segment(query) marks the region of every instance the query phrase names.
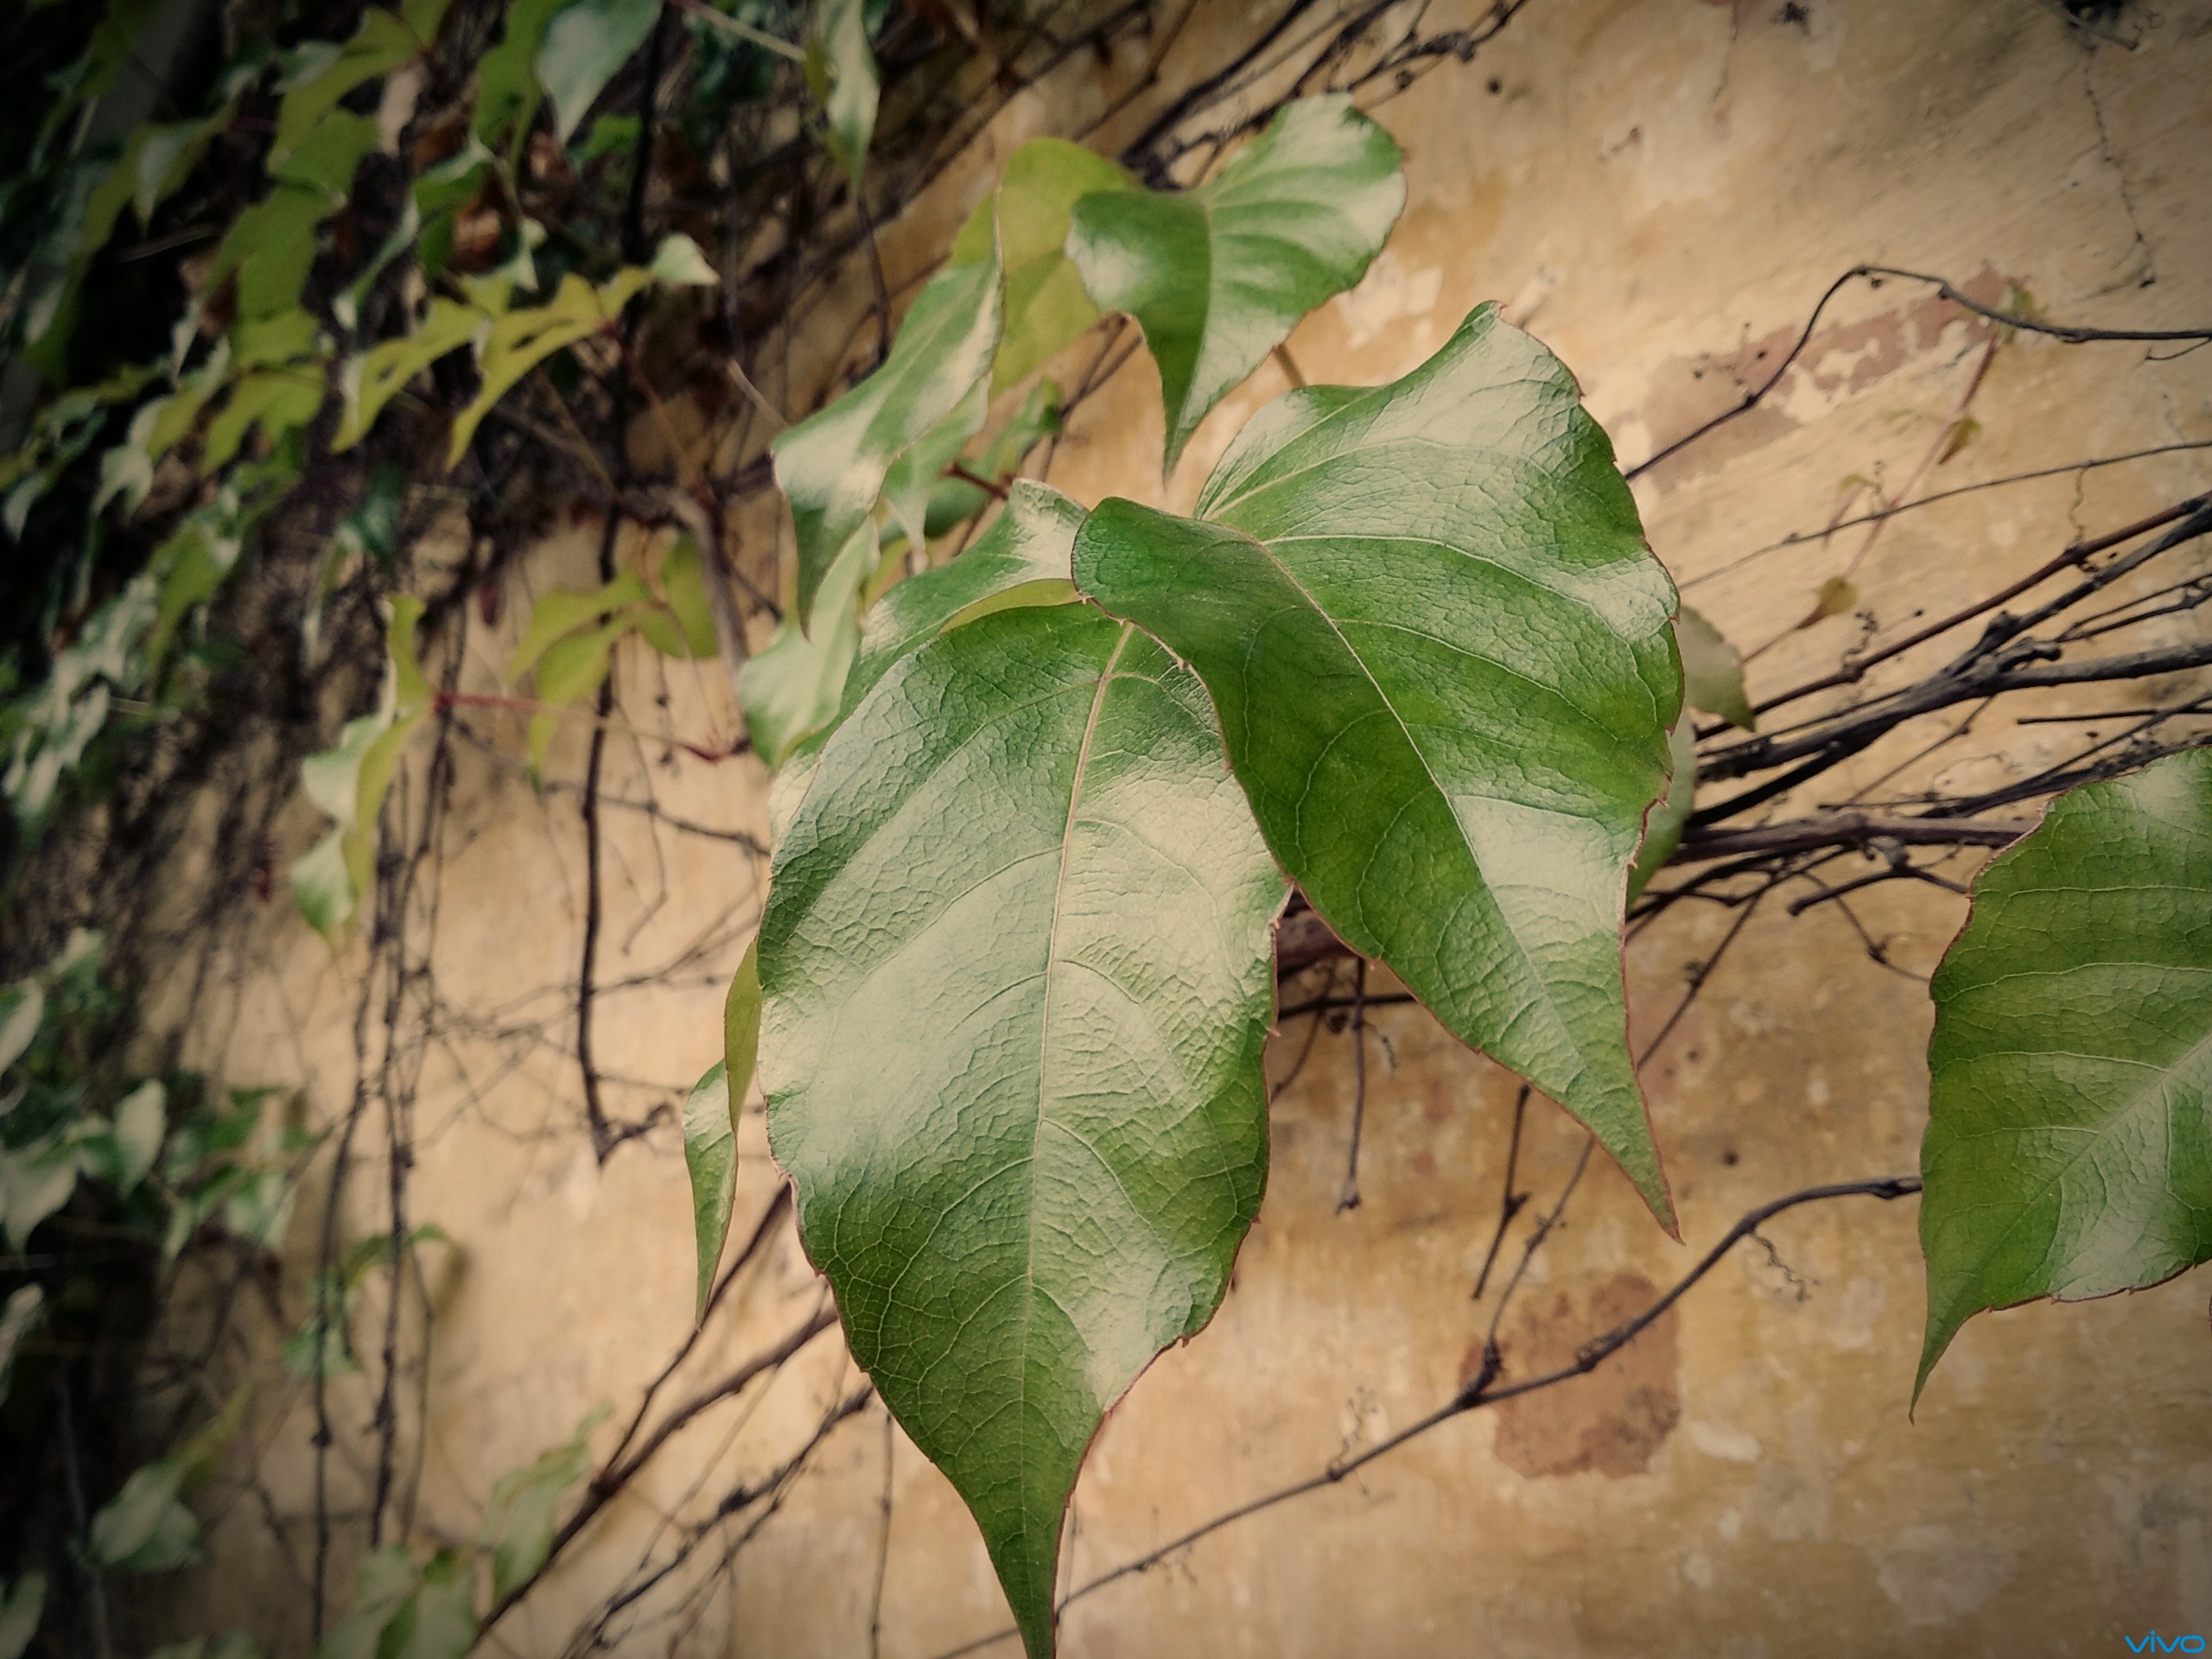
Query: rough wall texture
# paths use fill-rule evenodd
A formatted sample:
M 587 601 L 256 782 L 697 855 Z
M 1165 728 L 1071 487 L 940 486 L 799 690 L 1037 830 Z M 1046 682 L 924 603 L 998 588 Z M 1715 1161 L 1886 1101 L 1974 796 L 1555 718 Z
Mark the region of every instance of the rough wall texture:
M 2201 1277 L 2112 1302 L 1993 1314 L 1974 1322 L 1907 1418 L 1922 1299 L 1912 1205 L 1853 1200 L 1778 1218 L 1648 1334 L 1586 1380 L 1452 1423 L 1346 1480 L 1250 1517 L 1070 1607 L 1070 1655 L 1464 1656 L 2104 1655 L 2145 1631 L 2212 1634 L 2212 1376 Z M 1536 0 L 1471 67 L 1447 67 L 1377 111 L 1409 152 L 1409 210 L 1365 283 L 1306 321 L 1288 348 L 1307 378 L 1368 383 L 1403 372 L 1487 297 L 1561 353 L 1627 461 L 1649 454 L 1764 379 L 1833 278 L 1865 260 L 1946 273 L 1994 302 L 2019 286 L 2055 316 L 2116 326 L 2203 322 L 2212 313 L 2212 6 L 2128 4 L 2090 35 L 2037 0 Z M 423 1255 L 435 1321 L 401 1333 L 428 1431 L 402 1447 L 419 1537 L 467 1538 L 493 1483 L 607 1402 L 620 1422 L 688 1329 L 692 1267 L 681 1148 L 667 1122 L 599 1166 L 584 1134 L 569 1039 L 582 894 L 575 793 L 531 792 L 511 762 L 464 747 L 439 889 L 437 1039 L 423 1056 L 410 1206 L 455 1241 Z M 2212 438 L 2212 356 L 2013 339 L 1896 283 L 1845 293 L 1773 399 L 1637 481 L 1653 543 L 1696 604 L 1758 657 L 1754 692 L 1831 667 L 1863 626 L 1956 606 L 2091 534 L 2207 486 L 2206 450 L 2079 467 L 2080 461 Z M 1449 1396 L 1478 1353 L 1498 1293 L 1468 1297 L 1498 1211 L 1515 1085 L 1409 1009 L 1373 1015 L 1362 1208 L 1337 1214 L 1351 1096 L 1351 1039 L 1325 1031 L 1275 1103 L 1272 1183 L 1225 1308 L 1205 1335 L 1159 1361 L 1102 1432 L 1077 1497 L 1068 1572 L 1075 1586 L 1405 1425 Z M 1855 905 L 1755 916 L 1647 1068 L 1689 1249 L 1662 1238 L 1613 1170 L 1594 1167 L 1499 1331 L 1516 1372 L 1554 1364 L 1649 1300 L 1745 1209 L 1808 1183 L 1912 1171 L 1924 1111 L 1925 975 L 1961 918 L 1960 900 L 1897 883 Z M 880 1653 L 939 1655 L 1006 1622 L 980 1546 L 949 1487 L 872 1412 L 844 1425 L 720 1576 L 729 1528 L 607 1634 L 621 1654 L 865 1655 L 884 1530 Z M 765 866 L 747 849 L 612 808 L 598 1041 L 611 1110 L 629 1119 L 678 1097 L 717 1052 L 720 990 L 757 912 Z M 832 1337 L 762 1389 L 692 1421 L 493 1639 L 505 1652 L 550 1656 L 648 1549 L 666 1550 L 736 1480 L 775 1466 L 853 1377 Z M 353 1097 L 358 957 L 335 963 L 302 926 L 276 918 L 202 1035 L 200 1058 L 237 1082 L 296 1081 L 325 1119 Z M 1050 477 L 1071 493 L 1187 503 L 1228 435 L 1285 382 L 1274 364 L 1226 403 L 1163 485 L 1158 395 L 1141 355 L 1077 415 Z M 766 779 L 749 760 L 709 767 L 626 737 L 610 747 L 609 793 L 698 823 L 766 833 Z M 301 1634 L 300 1570 L 243 1502 L 221 1523 L 201 1594 L 213 1617 Z M 1916 742 L 1821 785 L 1821 798 L 2011 771 L 2062 752 L 2060 728 L 1981 726 L 1883 781 Z M 819 1286 L 787 1238 L 682 1374 L 697 1387 L 817 1306 Z M 1656 1036 L 1735 916 L 1685 906 L 1635 938 L 1629 963 L 1638 1035 Z M 532 588 L 585 582 L 594 531 L 559 537 L 512 583 L 499 626 L 470 623 L 467 674 L 489 686 Z M 626 716 L 644 731 L 728 729 L 721 690 L 625 658 Z M 276 1382 L 256 1405 L 272 1500 L 302 1509 L 312 1479 L 306 1393 Z M 1105 100 L 1090 70 L 1014 109 L 977 167 Z M 1572 1169 L 1580 1135 L 1536 1103 L 1518 1169 L 1541 1209 Z M 911 274 L 984 181 L 982 171 L 949 185 L 890 245 Z M 1960 495 L 1879 527 L 1816 532 L 1878 502 L 2047 468 L 2048 477 Z M 1174 60 L 1197 65 L 1252 25 L 1243 6 L 1202 0 Z M 773 1191 L 756 1108 L 746 1128 L 741 1230 Z M 1849 573 L 1854 613 L 1796 630 L 1827 578 Z M 363 1131 L 356 1187 L 364 1217 L 383 1179 L 381 1132 Z M 356 1512 L 373 1474 L 340 1444 L 332 1490 Z M 334 1398 L 356 1446 L 374 1395 L 349 1382 Z M 1287 1077 L 1307 1032 L 1280 1037 L 1270 1065 Z M 580 774 L 581 739 L 563 738 L 551 776 Z

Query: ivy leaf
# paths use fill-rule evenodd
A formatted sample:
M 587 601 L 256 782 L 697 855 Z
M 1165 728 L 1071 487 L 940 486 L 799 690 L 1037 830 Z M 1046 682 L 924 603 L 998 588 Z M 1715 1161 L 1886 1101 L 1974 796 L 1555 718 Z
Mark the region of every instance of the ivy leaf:
M 573 271 L 563 277 L 552 300 L 543 306 L 509 311 L 492 321 L 480 346 L 481 381 L 478 393 L 454 419 L 448 454 L 448 467 L 459 464 L 480 423 L 501 397 L 533 368 L 556 353 L 611 327 L 630 299 L 650 280 L 645 271 L 630 267 L 597 288 Z
M 382 342 L 346 361 L 340 374 L 346 408 L 331 446 L 334 452 L 347 449 L 363 439 L 387 404 L 410 382 L 442 357 L 474 341 L 492 326 L 493 318 L 473 306 L 437 296 L 413 334 Z
M 308 68 L 290 83 L 279 106 L 270 159 L 279 162 L 309 142 L 334 117 L 346 114 L 338 108 L 341 100 L 356 88 L 428 54 L 450 0 L 409 0 L 397 11 L 373 5 L 364 10 L 357 32 L 338 53 Z
M 42 1020 L 46 999 L 43 986 L 34 977 L 16 982 L 0 991 L 0 1074 L 14 1065 L 30 1046 Z
M 201 452 L 200 470 L 203 477 L 219 471 L 234 458 L 250 431 L 258 429 L 272 447 L 286 435 L 308 426 L 319 412 L 327 389 L 319 364 L 257 371 L 236 382 L 223 409 L 209 424 Z
M 1627 1044 L 1620 938 L 1625 887 L 1649 804 L 1667 789 L 1667 736 L 1681 706 L 1670 582 L 1646 547 L 1632 499 L 1564 365 L 1484 305 L 1427 364 L 1373 391 L 1319 386 L 1279 397 L 1249 424 L 1205 485 L 1193 520 L 1111 499 L 1093 512 L 1075 544 L 1075 581 L 1086 595 L 1155 634 L 1203 677 L 1219 711 L 1229 756 L 1270 846 L 1322 918 L 1356 951 L 1389 965 L 1453 1033 L 1518 1072 L 1589 1126 L 1670 1229 L 1674 1217 Z
M 1095 192 L 1135 190 L 1138 184 L 1122 168 L 1080 146 L 1056 137 L 1031 139 L 1008 162 L 997 190 L 977 207 L 956 238 L 952 256 L 955 264 L 987 257 L 995 225 L 1002 256 L 1005 323 L 992 372 L 992 393 L 1015 384 L 1094 324 L 1100 314 L 1065 251 L 1071 211 L 1077 201 Z
M 939 632 L 996 609 L 1073 600 L 1070 561 L 1074 541 L 1086 512 L 1078 504 L 1041 484 L 1017 480 L 1011 487 L 1007 508 L 967 551 L 948 563 L 899 582 L 868 611 L 861 632 L 859 655 L 845 687 L 844 708 L 855 707 L 897 661 Z
M 1675 633 L 1684 670 L 1686 699 L 1692 707 L 1719 716 L 1745 731 L 1756 730 L 1756 718 L 1746 696 L 1742 658 L 1737 650 L 1703 614 L 1685 605 L 1675 620 Z
M 874 509 L 893 463 L 955 411 L 988 371 L 1000 328 L 997 260 L 988 257 L 978 262 L 950 265 L 926 285 L 906 316 L 887 359 L 880 369 L 824 409 L 780 433 L 772 444 L 777 480 L 789 499 L 798 545 L 798 617 L 810 630 L 819 593 L 834 564 Z
M 1134 315 L 1160 370 L 1166 415 L 1165 471 L 1171 472 L 1205 413 L 1256 367 L 1310 310 L 1359 282 L 1403 207 L 1405 189 L 1398 144 L 1344 95 L 1300 99 L 1284 106 L 1259 139 L 1214 178 L 1187 193 L 1096 190 L 1074 204 L 1066 248 L 1096 304 Z
M 1059 430 L 1062 423 L 1061 388 L 1050 378 L 1039 380 L 1012 416 L 969 468 L 979 477 L 1004 486 L 1035 445 Z M 939 537 L 983 510 L 990 503 L 990 493 L 967 478 L 941 475 L 931 487 L 924 527 L 926 537 Z
M 931 640 L 893 669 L 830 739 L 779 842 L 759 950 L 763 998 L 761 1063 L 773 1153 L 794 1180 L 802 1239 L 834 1287 L 852 1351 L 914 1441 L 944 1471 L 975 1515 L 1032 1656 L 1051 1651 L 1052 1592 L 1065 1503 L 1101 1416 L 1160 1348 L 1201 1329 L 1217 1306 L 1263 1185 L 1267 1108 L 1259 1059 L 1273 1009 L 1271 922 L 1286 889 L 1228 775 L 1201 685 L 1152 640 L 1080 605 L 991 615 Z
M 558 137 L 564 148 L 604 88 L 645 41 L 662 11 L 662 0 L 572 0 L 546 22 L 535 62 L 536 79 L 553 105 Z
M 558 639 L 543 652 L 536 666 L 537 700 L 555 709 L 566 709 L 595 695 L 607 677 L 614 645 L 636 625 L 629 615 L 619 615 L 599 627 Z M 558 723 L 558 716 L 549 710 L 533 714 L 528 730 L 527 766 L 532 779 L 542 778 Z
M 2199 749 L 2059 797 L 2036 830 L 1991 861 L 1975 881 L 1971 914 L 1930 983 L 1937 1014 L 1929 1050 L 1931 1115 L 1923 1141 L 1922 1236 L 1929 1277 L 1927 1329 L 1915 1396 L 1961 1324 L 1976 1313 L 2042 1297 L 2075 1300 L 2154 1285 L 2212 1256 L 2212 750 Z
M 736 691 L 754 751 L 771 768 L 781 766 L 804 739 L 836 719 L 861 639 L 855 601 L 861 583 L 873 570 L 877 552 L 873 524 L 864 519 L 818 594 L 816 633 L 809 638 L 794 613 L 784 616 L 768 645 L 747 659 L 736 679 Z
M 880 83 L 866 29 L 864 0 L 817 0 L 814 29 L 807 43 L 804 65 L 809 88 L 825 111 L 830 151 L 857 188 L 863 170 L 877 116 Z
M 547 1451 L 525 1468 L 505 1474 L 493 1485 L 480 1541 L 493 1550 L 493 1599 L 495 1605 L 536 1573 L 550 1557 L 556 1509 L 561 1496 L 588 1473 L 588 1436 L 607 1414 L 604 1406 L 587 1416 L 569 1441 Z
M 505 10 L 502 39 L 479 60 L 474 130 L 480 143 L 496 149 L 512 131 L 518 143 L 531 126 L 541 93 L 535 64 L 549 22 L 563 0 L 512 0 Z

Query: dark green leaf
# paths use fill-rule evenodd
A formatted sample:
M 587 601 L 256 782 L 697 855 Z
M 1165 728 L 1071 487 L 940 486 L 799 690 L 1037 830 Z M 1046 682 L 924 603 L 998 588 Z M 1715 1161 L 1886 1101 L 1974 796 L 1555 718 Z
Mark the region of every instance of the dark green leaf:
M 774 1153 L 794 1179 L 804 1243 L 835 1288 L 852 1350 L 914 1441 L 944 1469 L 975 1514 L 1033 1656 L 1048 1653 L 1063 1509 L 1100 1417 L 1163 1345 L 1198 1331 L 1216 1306 L 1263 1185 L 1267 1121 L 1260 1055 L 1273 1010 L 1271 921 L 1285 888 L 1224 769 L 1202 686 L 1154 642 L 1082 605 L 991 615 L 936 639 L 898 664 L 830 739 L 779 847 L 760 945 L 763 1072 Z
M 879 370 L 823 410 L 779 434 L 772 445 L 777 480 L 789 498 L 798 543 L 798 615 L 803 626 L 811 629 L 817 596 L 830 570 L 874 509 L 893 464 L 959 407 L 988 371 L 999 327 L 996 260 L 987 257 L 980 262 L 952 264 L 929 282 L 906 316 L 888 359 Z
M 1096 305 L 1134 315 L 1159 367 L 1166 410 L 1166 470 L 1171 470 L 1204 416 L 1283 340 L 1307 311 L 1358 282 L 1402 210 L 1405 194 L 1399 147 L 1384 130 L 1353 108 L 1349 96 L 1300 99 L 1285 106 L 1261 137 L 1217 176 L 1188 193 L 1096 190 L 1075 203 L 1066 248 Z
M 101 1567 L 131 1573 L 168 1572 L 199 1558 L 200 1533 L 197 1520 L 177 1497 L 183 1471 L 173 1461 L 166 1459 L 133 1472 L 119 1492 L 92 1518 L 87 1540 L 92 1555 Z
M 1743 664 L 1738 652 L 1701 613 L 1684 605 L 1676 619 L 1675 630 L 1684 670 L 1687 700 L 1692 707 L 1723 718 L 1746 731 L 1756 729 L 1756 720 L 1745 692 Z
M 1975 1313 L 2044 1296 L 2075 1300 L 2156 1284 L 2212 1256 L 2212 750 L 2197 750 L 2060 797 L 2037 830 L 1993 860 L 1975 881 L 1972 913 L 1930 984 L 1937 1014 L 1930 1049 L 1931 1115 L 1923 1142 L 1922 1237 L 1929 1273 L 1928 1321 L 1916 1393 L 1961 1325 Z
M 1484 306 L 1431 360 L 1397 383 L 1370 391 L 1319 386 L 1278 398 L 1249 424 L 1205 486 L 1195 521 L 1111 499 L 1095 511 L 1075 545 L 1075 579 L 1084 593 L 1157 635 L 1204 677 L 1219 710 L 1230 757 L 1270 845 L 1320 915 L 1353 950 L 1388 964 L 1454 1033 L 1520 1073 L 1589 1125 L 1670 1228 L 1674 1218 L 1627 1044 L 1620 940 L 1625 887 L 1649 807 L 1668 784 L 1667 734 L 1679 713 L 1681 676 L 1672 640 L 1673 587 L 1644 544 L 1633 500 L 1564 365 Z
M 648 37 L 662 10 L 662 0 L 571 0 L 543 26 L 542 41 L 535 60 L 536 79 L 553 105 L 557 136 L 564 147 L 604 88 Z

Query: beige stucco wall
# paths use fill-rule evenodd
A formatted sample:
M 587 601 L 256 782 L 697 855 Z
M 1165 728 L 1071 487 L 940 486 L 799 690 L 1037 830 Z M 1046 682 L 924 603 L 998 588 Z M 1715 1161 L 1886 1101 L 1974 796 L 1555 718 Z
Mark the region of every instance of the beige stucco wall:
M 1341 1484 L 1247 1520 L 1070 1610 L 1069 1655 L 1492 1656 L 2105 1655 L 2146 1630 L 2212 1634 L 2212 1353 L 2201 1276 L 2107 1303 L 1994 1314 L 1974 1322 L 1907 1417 L 1923 1305 L 1913 1205 L 1853 1200 L 1779 1218 L 1600 1376 L 1451 1424 Z M 1409 369 L 1485 297 L 1557 349 L 1630 461 L 1730 403 L 1845 268 L 1872 259 L 2025 289 L 2064 319 L 2146 327 L 2212 319 L 2212 6 L 2130 4 L 2116 24 L 2140 49 L 2093 44 L 2039 0 L 1537 0 L 1467 69 L 1449 66 L 1376 111 L 1408 150 L 1409 209 L 1366 282 L 1301 326 L 1289 348 L 1306 377 L 1372 383 Z M 692 1262 L 683 1160 L 670 1126 L 595 1164 L 566 1044 L 582 887 L 575 794 L 531 792 L 511 762 L 464 747 L 438 898 L 435 1030 L 420 1079 L 411 1206 L 456 1243 L 424 1252 L 437 1314 L 407 1383 L 427 1401 L 416 1536 L 466 1539 L 493 1484 L 606 1402 L 620 1421 L 689 1326 Z M 1335 1214 L 1351 1102 L 1350 1039 L 1325 1034 L 1276 1104 L 1268 1201 L 1214 1325 L 1154 1366 L 1103 1428 L 1078 1492 L 1069 1573 L 1077 1584 L 1409 1421 L 1450 1395 L 1491 1314 L 1468 1291 L 1495 1217 L 1514 1087 L 1413 1010 L 1376 1014 L 1361 1209 Z M 1889 887 L 1856 910 L 1893 965 L 1877 964 L 1835 906 L 1754 920 L 1647 1071 L 1688 1243 L 1663 1239 L 1611 1168 L 1594 1169 L 1503 1327 L 1510 1365 L 1555 1362 L 1673 1279 L 1745 1209 L 1799 1185 L 1913 1170 L 1924 1108 L 1925 975 L 1961 916 L 1948 895 Z M 1859 550 L 1859 534 L 1745 556 L 1832 517 L 1860 478 L 1897 487 L 1949 423 L 1990 335 L 1893 286 L 1852 292 L 1770 407 L 1638 482 L 1652 541 L 1697 605 L 1746 645 L 1781 634 Z M 864 1655 L 891 1456 L 881 1653 L 919 1659 L 1001 1626 L 1004 1611 L 972 1529 L 944 1481 L 873 1412 L 842 1427 L 725 1574 L 680 1573 L 611 1638 L 621 1654 Z M 605 979 L 674 973 L 669 983 L 601 994 L 599 1048 L 620 1116 L 671 1103 L 717 1053 L 720 991 L 757 912 L 766 870 L 751 853 L 610 810 Z M 1980 430 L 1921 490 L 2212 435 L 2212 358 L 2020 340 L 2000 344 L 1971 406 Z M 1863 603 L 1885 625 L 1959 601 L 2208 482 L 2202 456 L 2183 453 L 1968 495 L 1891 524 L 1856 568 Z M 577 1618 L 737 1479 L 785 1456 L 853 1376 L 833 1338 L 762 1391 L 701 1416 L 493 1640 L 525 1659 L 562 1652 Z M 352 1097 L 359 950 L 337 962 L 280 907 L 197 1039 L 200 1058 L 238 1082 L 296 1082 L 326 1122 Z M 1186 504 L 1227 435 L 1284 381 L 1272 365 L 1227 403 L 1163 487 L 1156 387 L 1141 356 L 1076 416 L 1051 481 L 1087 501 L 1114 493 Z M 209 1618 L 298 1636 L 306 1535 L 272 1547 L 260 1503 L 228 1507 L 200 1592 Z M 610 745 L 609 789 L 699 823 L 766 831 L 765 778 L 749 759 L 712 767 L 628 739 Z M 820 1287 L 787 1238 L 683 1375 L 702 1382 L 815 1307 Z M 1684 906 L 1637 938 L 1629 957 L 1636 1026 L 1655 1033 L 1731 918 Z M 310 1472 L 304 1393 L 275 1379 L 257 1396 L 253 1438 L 273 1508 L 302 1513 Z M 510 582 L 500 623 L 467 625 L 471 681 L 488 687 L 533 588 L 587 580 L 594 531 L 564 531 Z M 624 709 L 645 731 L 729 729 L 721 689 L 625 657 Z M 2051 728 L 1983 727 L 1920 765 L 1955 783 L 2059 752 Z M 1755 690 L 1831 665 L 1860 625 L 1847 616 L 1787 637 L 1758 660 Z M 1068 80 L 1010 111 L 993 143 L 1065 129 L 1104 92 Z M 1544 1204 L 1580 1145 L 1572 1124 L 1540 1106 L 1522 1171 Z M 910 275 L 982 181 L 956 177 L 891 246 Z M 346 1386 L 333 1490 L 358 1510 L 368 1390 Z M 1244 7 L 1206 1 L 1172 60 L 1196 66 L 1250 23 Z M 745 1135 L 741 1230 L 772 1189 L 756 1105 Z M 383 1129 L 365 1126 L 352 1231 L 377 1226 Z M 568 737 L 551 774 L 579 776 L 582 741 Z M 520 734 L 487 716 L 478 728 L 514 755 Z

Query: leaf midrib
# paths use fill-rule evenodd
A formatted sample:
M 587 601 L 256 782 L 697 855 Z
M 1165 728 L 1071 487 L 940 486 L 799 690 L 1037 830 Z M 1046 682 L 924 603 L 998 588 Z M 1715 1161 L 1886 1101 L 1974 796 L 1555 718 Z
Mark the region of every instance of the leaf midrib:
M 1424 749 L 1360 652 L 1338 626 L 1335 619 L 1265 540 L 1246 536 L 1328 627 L 1371 688 L 1379 704 L 1395 725 L 1435 793 L 1444 802 L 1455 836 L 1484 893 L 1497 905 L 1495 890 L 1451 803 L 1452 798 L 1439 779 Z M 1558 1005 L 1548 979 L 1524 947 L 1516 930 L 1509 925 L 1503 931 L 1541 995 L 1544 1007 L 1576 1058 L 1578 1073 L 1581 1069 L 1581 1047 Z M 1363 905 L 1362 923 L 1366 921 Z
M 1125 621 L 1111 652 L 1100 671 L 1071 777 L 1068 811 L 1063 831 L 1045 962 L 1045 983 L 1039 1020 L 1039 1108 L 1028 1164 L 1028 1221 L 1023 1262 L 1023 1290 L 1016 1386 L 1012 1404 L 1015 1409 L 1016 1467 L 1025 1471 L 1028 1469 L 1027 1388 L 1031 1373 L 1030 1346 L 1035 1303 L 1040 1293 L 1036 1283 L 1039 1213 L 1037 1173 L 1046 1122 L 1053 1053 L 1052 1033 L 1060 938 L 1073 835 L 1078 820 L 1091 754 L 1105 700 L 1117 666 L 1135 630 Z M 1027 1559 L 1030 1519 L 1029 1505 L 1019 1504 L 1019 1533 Z

